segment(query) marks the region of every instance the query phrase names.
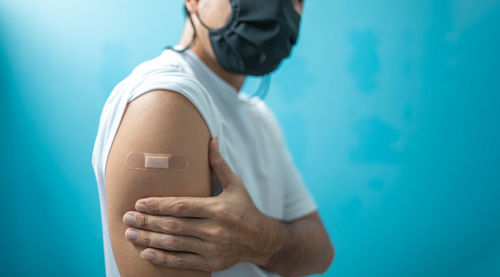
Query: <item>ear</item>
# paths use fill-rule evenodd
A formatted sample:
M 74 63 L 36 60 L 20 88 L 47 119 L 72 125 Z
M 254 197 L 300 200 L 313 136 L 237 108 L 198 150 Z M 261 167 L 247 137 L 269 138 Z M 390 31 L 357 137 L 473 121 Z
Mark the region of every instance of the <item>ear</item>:
M 298 1 L 300 0 L 292 0 L 292 4 L 297 12 L 298 14 L 302 15 L 304 7 L 304 2 L 306 2 L 302 0 Z
M 193 13 L 197 14 L 198 12 L 199 0 L 185 0 L 185 4 L 187 9 L 189 13 Z

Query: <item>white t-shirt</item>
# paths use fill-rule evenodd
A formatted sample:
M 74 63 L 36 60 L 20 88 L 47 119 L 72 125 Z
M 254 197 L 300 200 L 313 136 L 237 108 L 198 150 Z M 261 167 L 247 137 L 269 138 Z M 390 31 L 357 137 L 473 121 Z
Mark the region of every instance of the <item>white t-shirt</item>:
M 181 54 L 171 50 L 164 50 L 160 55 L 137 66 L 130 75 L 116 86 L 105 103 L 100 120 L 100 124 L 93 151 L 92 162 L 97 180 L 99 191 L 106 270 L 107 277 L 119 276 L 109 237 L 105 191 L 105 171 L 108 155 L 127 104 L 148 91 L 161 89 L 175 91 L 182 94 L 194 104 L 206 122 L 212 137 L 219 136 L 220 152 L 234 172 L 241 178 L 253 200 L 260 211 L 267 215 L 278 219 L 291 221 L 317 210 L 317 205 L 306 187 L 300 174 L 293 163 L 292 157 L 286 146 L 280 126 L 272 112 L 263 101 L 256 97 L 250 97 L 237 91 L 212 71 L 190 49 Z M 247 277 L 262 276 L 279 276 L 250 263 L 240 263 L 221 271 L 215 272 L 211 275 L 215 277 L 232 276 Z M 213 175 L 215 194 L 220 193 L 220 185 Z

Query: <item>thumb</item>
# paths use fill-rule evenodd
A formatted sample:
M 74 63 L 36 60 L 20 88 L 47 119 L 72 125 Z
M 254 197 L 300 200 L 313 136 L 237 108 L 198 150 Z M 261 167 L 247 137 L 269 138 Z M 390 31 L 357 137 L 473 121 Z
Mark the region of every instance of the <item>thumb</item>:
M 225 189 L 230 186 L 240 181 L 238 177 L 231 169 L 227 163 L 221 155 L 219 149 L 218 137 L 211 140 L 210 145 L 210 162 L 211 166 L 215 173 L 223 189 Z

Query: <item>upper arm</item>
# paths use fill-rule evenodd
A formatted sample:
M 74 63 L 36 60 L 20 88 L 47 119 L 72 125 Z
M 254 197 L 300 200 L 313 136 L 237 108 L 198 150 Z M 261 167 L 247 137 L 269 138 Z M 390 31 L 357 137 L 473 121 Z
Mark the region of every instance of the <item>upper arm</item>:
M 186 98 L 178 93 L 170 91 L 154 91 L 143 94 L 128 105 L 110 151 L 106 167 L 106 191 L 108 222 L 112 248 L 121 276 L 210 276 L 209 272 L 183 271 L 160 267 L 152 264 L 140 258 L 139 253 L 144 247 L 132 244 L 125 237 L 126 225 L 122 223 L 122 217 L 127 211 L 134 210 L 134 203 L 141 198 L 155 196 L 196 196 L 205 197 L 211 195 L 211 173 L 209 165 L 209 151 L 210 133 L 203 118 L 193 104 Z M 126 158 L 129 152 L 138 152 L 168 154 L 183 154 L 188 159 L 189 165 L 185 171 L 140 171 L 127 169 Z

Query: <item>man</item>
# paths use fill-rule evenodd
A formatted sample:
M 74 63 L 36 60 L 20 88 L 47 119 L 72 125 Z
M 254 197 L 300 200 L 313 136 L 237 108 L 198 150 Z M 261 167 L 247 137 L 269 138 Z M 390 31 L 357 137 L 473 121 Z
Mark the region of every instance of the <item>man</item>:
M 297 39 L 303 1 L 295 0 L 185 0 L 187 18 L 184 32 L 178 46 L 139 66 L 114 89 L 104 108 L 94 150 L 93 161 L 100 192 L 107 276 L 263 276 L 296 276 L 325 272 L 334 258 L 334 251 L 317 211 L 317 206 L 305 187 L 286 146 L 279 124 L 263 101 L 238 93 L 247 75 L 262 76 L 274 71 L 289 54 Z

